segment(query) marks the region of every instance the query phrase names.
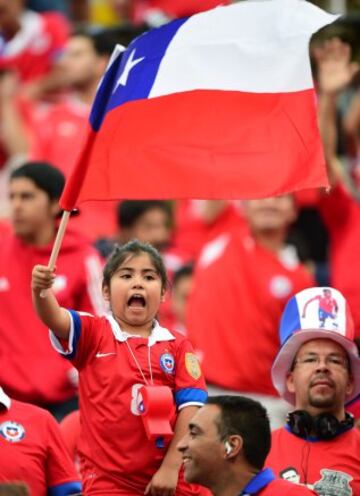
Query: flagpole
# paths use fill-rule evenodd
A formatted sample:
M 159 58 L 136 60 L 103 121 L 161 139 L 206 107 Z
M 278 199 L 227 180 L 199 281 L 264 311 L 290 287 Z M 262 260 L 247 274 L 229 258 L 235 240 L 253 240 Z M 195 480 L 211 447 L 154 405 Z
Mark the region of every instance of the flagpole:
M 63 212 L 57 233 L 52 249 L 52 250 L 48 264 L 48 269 L 53 270 L 55 266 L 61 246 L 70 216 L 71 212 L 69 211 L 63 211 Z M 40 293 L 41 298 L 46 298 L 46 290 L 42 290 Z

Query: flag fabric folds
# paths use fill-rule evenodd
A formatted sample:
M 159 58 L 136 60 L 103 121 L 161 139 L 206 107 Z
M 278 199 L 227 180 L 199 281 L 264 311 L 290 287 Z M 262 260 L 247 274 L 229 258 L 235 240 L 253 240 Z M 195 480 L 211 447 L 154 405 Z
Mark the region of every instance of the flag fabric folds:
M 85 148 L 66 186 L 60 204 L 66 211 L 85 200 L 199 198 L 257 198 L 328 185 L 323 154 L 316 119 L 316 104 L 308 51 L 309 39 L 314 32 L 338 18 L 303 0 L 248 0 L 173 21 L 166 25 L 148 32 L 135 39 L 123 53 L 117 48 L 100 85 L 91 112 L 89 134 Z

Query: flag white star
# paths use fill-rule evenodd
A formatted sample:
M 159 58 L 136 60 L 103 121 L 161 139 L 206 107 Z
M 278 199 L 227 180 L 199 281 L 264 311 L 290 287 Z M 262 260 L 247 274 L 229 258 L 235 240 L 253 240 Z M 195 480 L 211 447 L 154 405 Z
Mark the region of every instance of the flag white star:
M 145 58 L 146 57 L 141 57 L 137 59 L 135 59 L 135 53 L 136 49 L 134 49 L 131 53 L 121 74 L 116 84 L 113 92 L 115 92 L 120 85 L 125 86 L 126 86 L 130 71 L 132 70 L 134 66 L 135 66 Z

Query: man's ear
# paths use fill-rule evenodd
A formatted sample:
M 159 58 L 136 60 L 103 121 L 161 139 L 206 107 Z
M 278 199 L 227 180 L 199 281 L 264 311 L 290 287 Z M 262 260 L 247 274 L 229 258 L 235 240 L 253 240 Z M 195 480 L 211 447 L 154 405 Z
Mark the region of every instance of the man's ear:
M 226 453 L 226 458 L 229 459 L 236 458 L 241 451 L 243 446 L 243 439 L 241 436 L 237 435 L 231 435 L 227 437 L 226 445 L 230 448 Z
M 295 387 L 294 383 L 293 374 L 292 372 L 289 372 L 286 379 L 286 385 L 289 392 L 293 394 L 295 393 Z
M 348 396 L 353 393 L 354 387 L 354 379 L 352 375 L 350 374 L 349 373 L 348 383 L 345 390 L 346 394 L 346 396 Z

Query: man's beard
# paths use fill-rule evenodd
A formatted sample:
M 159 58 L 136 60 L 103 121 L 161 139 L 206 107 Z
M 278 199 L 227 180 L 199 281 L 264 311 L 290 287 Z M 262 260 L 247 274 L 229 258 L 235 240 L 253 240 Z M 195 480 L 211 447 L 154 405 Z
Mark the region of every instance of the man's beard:
M 315 408 L 333 408 L 335 405 L 335 399 L 333 394 L 325 396 L 326 397 L 318 395 L 315 396 L 310 393 L 309 396 L 308 401 L 309 399 L 309 405 Z

